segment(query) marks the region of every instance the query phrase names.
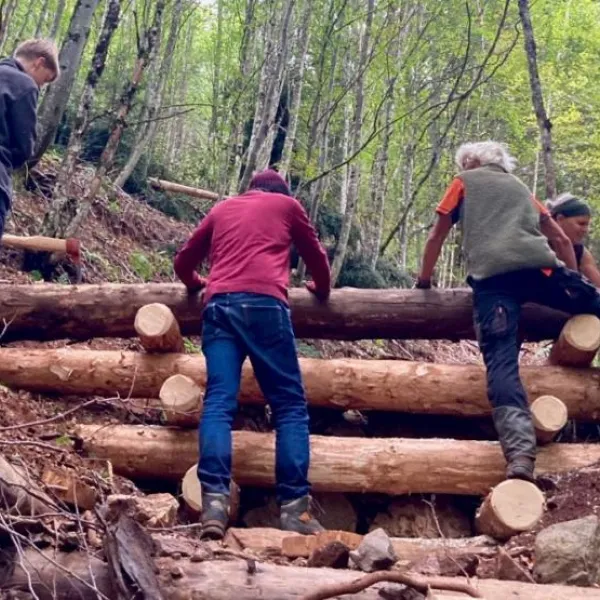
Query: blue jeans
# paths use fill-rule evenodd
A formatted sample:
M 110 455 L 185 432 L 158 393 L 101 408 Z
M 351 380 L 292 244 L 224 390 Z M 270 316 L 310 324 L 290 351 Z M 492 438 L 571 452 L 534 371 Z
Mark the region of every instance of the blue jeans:
M 246 357 L 250 359 L 256 378 L 265 397 L 271 408 L 276 434 L 276 468 L 277 498 L 280 503 L 293 500 L 309 493 L 310 485 L 307 478 L 309 465 L 309 437 L 307 405 L 297 356 L 290 311 L 284 303 L 274 297 L 249 293 L 228 293 L 213 296 L 204 310 L 202 344 L 207 366 L 207 382 L 203 412 L 199 428 L 200 461 L 198 467 L 198 475 L 203 491 L 229 495 L 232 447 L 231 427 L 236 412 L 242 365 Z

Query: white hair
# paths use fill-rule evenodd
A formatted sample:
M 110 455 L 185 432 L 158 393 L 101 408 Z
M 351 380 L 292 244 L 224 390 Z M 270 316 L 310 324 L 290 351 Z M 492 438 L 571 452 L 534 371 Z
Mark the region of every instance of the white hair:
M 497 164 L 504 168 L 508 172 L 512 172 L 516 165 L 516 159 L 509 154 L 506 145 L 489 140 L 482 142 L 474 142 L 462 144 L 456 153 L 455 160 L 459 170 L 467 170 L 492 163 Z

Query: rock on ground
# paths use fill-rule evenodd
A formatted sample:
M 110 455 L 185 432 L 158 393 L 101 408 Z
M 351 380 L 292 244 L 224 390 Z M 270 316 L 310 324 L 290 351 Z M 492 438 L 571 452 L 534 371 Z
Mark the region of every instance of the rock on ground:
M 534 576 L 539 583 L 560 583 L 569 585 L 590 586 L 598 583 L 600 536 L 598 516 L 589 516 L 584 518 L 554 524 L 538 533 L 535 542 L 535 559 Z
M 355 566 L 359 569 L 366 572 L 370 572 L 387 569 L 397 562 L 397 557 L 390 539 L 383 529 L 377 529 L 364 536 L 358 548 L 354 551 L 350 552 L 350 557 Z

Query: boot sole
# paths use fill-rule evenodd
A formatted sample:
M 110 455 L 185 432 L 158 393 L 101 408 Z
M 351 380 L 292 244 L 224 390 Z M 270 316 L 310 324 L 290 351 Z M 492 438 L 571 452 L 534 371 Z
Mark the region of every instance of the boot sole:
M 225 525 L 218 521 L 209 521 L 203 525 L 202 530 L 201 529 L 200 539 L 221 540 L 225 537 Z

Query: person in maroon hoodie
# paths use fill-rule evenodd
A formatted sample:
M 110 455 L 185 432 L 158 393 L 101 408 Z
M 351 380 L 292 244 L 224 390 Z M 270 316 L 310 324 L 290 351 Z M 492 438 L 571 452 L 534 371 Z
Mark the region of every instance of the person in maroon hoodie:
M 243 361 L 248 356 L 262 391 L 271 408 L 276 432 L 276 483 L 282 529 L 307 534 L 324 530 L 311 513 L 310 484 L 308 480 L 309 456 L 308 413 L 287 298 L 290 268 L 290 248 L 294 244 L 314 279 L 305 285 L 319 300 L 326 301 L 330 291 L 330 270 L 327 256 L 303 207 L 292 195 L 286 181 L 275 171 L 267 170 L 254 175 L 247 192 L 224 200 L 215 205 L 176 256 L 174 266 L 177 275 L 190 291 L 204 289 L 202 349 L 207 363 L 207 383 L 199 434 L 200 457 L 198 475 L 202 488 L 202 538 L 223 538 L 228 523 L 232 444 L 231 427 L 235 415 Z M 207 281 L 198 275 L 195 269 L 208 257 L 211 263 Z

